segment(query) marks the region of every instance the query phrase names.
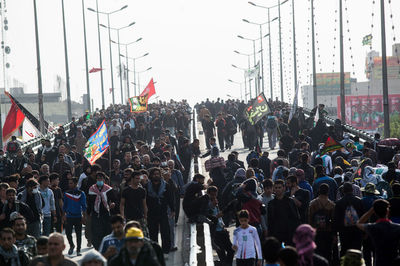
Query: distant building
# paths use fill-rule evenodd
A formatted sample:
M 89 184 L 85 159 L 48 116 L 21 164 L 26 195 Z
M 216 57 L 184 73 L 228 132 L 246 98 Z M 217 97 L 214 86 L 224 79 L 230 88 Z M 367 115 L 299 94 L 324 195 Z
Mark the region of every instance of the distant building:
M 380 127 L 383 122 L 382 93 L 382 59 L 377 51 L 372 51 L 367 54 L 365 72 L 368 81 L 358 82 L 356 78 L 351 78 L 349 71 L 345 73 L 346 116 L 346 122 L 360 128 L 368 130 L 375 130 Z M 318 103 L 325 104 L 327 110 L 331 116 L 337 117 L 340 109 L 340 73 L 337 72 L 333 73 L 317 73 L 317 99 Z M 392 50 L 393 56 L 387 56 L 388 76 L 389 102 L 390 115 L 396 114 L 400 113 L 400 44 L 394 44 Z M 301 86 L 303 102 L 304 107 L 309 108 L 313 108 L 313 89 L 311 85 Z

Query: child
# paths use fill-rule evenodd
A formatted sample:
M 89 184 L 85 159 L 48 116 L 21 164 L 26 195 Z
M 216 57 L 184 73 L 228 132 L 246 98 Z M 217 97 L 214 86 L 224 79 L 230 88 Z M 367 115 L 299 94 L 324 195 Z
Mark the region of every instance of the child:
M 249 225 L 249 212 L 246 210 L 242 210 L 238 212 L 238 217 L 240 224 L 240 226 L 234 230 L 233 244 L 232 248 L 236 251 L 236 258 L 237 266 L 255 266 L 253 265 L 262 266 L 262 257 L 260 241 L 257 231 L 255 227 Z M 255 263 L 258 258 L 257 265 Z
M 40 236 L 37 240 L 37 244 L 36 242 L 37 248 L 37 255 L 40 256 L 47 256 L 48 252 L 48 237 L 46 236 Z

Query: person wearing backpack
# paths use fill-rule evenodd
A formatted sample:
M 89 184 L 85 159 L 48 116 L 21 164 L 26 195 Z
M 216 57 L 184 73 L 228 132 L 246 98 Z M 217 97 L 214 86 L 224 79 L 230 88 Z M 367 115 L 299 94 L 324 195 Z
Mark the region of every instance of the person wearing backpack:
M 269 113 L 267 117 L 266 125 L 266 129 L 268 136 L 269 146 L 271 150 L 275 149 L 275 147 L 277 140 L 277 126 L 278 126 L 276 118 L 273 114 L 274 113 Z
M 319 195 L 318 197 L 310 202 L 308 217 L 309 224 L 316 229 L 316 233 L 315 242 L 317 246 L 315 253 L 319 254 L 325 258 L 330 262 L 332 258 L 332 248 L 334 236 L 332 229 L 332 221 L 334 212 L 335 204 L 333 201 L 329 200 L 328 193 L 329 195 L 329 185 L 324 183 L 320 185 L 318 193 Z
M 340 240 L 341 246 L 340 255 L 341 257 L 345 255 L 348 249 L 356 249 L 361 250 L 362 236 L 362 231 L 357 228 L 356 224 L 359 218 L 363 215 L 364 211 L 364 207 L 362 201 L 359 197 L 353 196 L 353 188 L 351 183 L 347 182 L 343 184 L 344 197 L 338 201 L 336 203 L 334 214 L 334 230 L 338 232 Z

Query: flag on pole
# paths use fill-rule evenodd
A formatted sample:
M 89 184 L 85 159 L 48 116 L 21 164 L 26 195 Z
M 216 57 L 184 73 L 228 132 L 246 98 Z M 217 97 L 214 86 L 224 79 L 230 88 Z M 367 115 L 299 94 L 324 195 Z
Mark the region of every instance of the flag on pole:
M 155 94 L 156 94 L 156 93 L 154 85 L 153 78 L 152 78 L 146 87 L 139 96 L 143 96 L 148 95 L 148 99 L 150 99 L 151 96 Z
M 314 118 L 314 125 L 318 122 L 319 118 L 319 108 L 317 108 L 316 111 Z
M 8 92 L 4 93 L 9 97 L 11 101 L 15 103 L 25 116 L 33 125 L 35 127 L 38 129 L 40 128 L 40 123 L 38 119 L 32 114 L 16 99 L 10 94 Z M 47 121 L 43 121 L 44 125 L 44 130 L 47 131 L 49 130 L 49 124 Z
M 245 116 L 249 122 L 253 125 L 257 123 L 263 116 L 267 115 L 269 111 L 269 107 L 265 97 L 263 93 L 261 93 L 252 103 L 250 106 L 245 109 Z
M 109 147 L 108 135 L 105 120 L 104 120 L 93 135 L 89 138 L 85 146 L 84 152 L 84 156 L 88 161 L 92 166 L 96 161 L 98 159 L 106 152 Z
M 20 110 L 15 102 L 10 98 L 11 102 L 11 106 L 9 111 L 6 117 L 3 127 L 2 137 L 4 142 L 5 141 L 9 139 L 13 134 L 19 128 L 23 122 L 25 118 L 25 117 L 24 113 Z M 8 92 L 4 92 L 7 94 L 8 96 Z
M 362 41 L 362 45 L 364 46 L 367 45 L 371 45 L 372 43 L 372 38 L 373 38 L 372 34 L 370 34 L 365 36 L 364 36 Z
M 324 155 L 326 153 L 336 151 L 342 149 L 343 147 L 340 143 L 335 140 L 330 136 L 329 136 L 325 142 L 324 147 L 321 152 L 321 155 Z
M 93 67 L 90 71 L 89 69 L 89 73 L 94 73 L 104 70 L 101 68 L 97 68 Z
M 25 118 L 23 123 L 22 126 L 22 133 L 23 141 L 26 142 L 30 140 L 34 139 L 41 136 L 41 134 L 39 130 L 31 123 L 29 119 Z
M 145 112 L 147 111 L 148 103 L 149 96 L 146 94 L 143 96 L 137 96 L 129 98 L 130 108 L 131 106 L 131 112 L 138 113 Z

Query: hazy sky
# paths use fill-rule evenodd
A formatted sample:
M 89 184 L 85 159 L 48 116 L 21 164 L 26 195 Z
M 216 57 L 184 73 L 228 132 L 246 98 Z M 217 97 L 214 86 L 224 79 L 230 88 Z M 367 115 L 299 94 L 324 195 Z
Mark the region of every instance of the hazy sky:
M 214 98 L 218 97 L 227 98 L 227 94 L 240 98 L 239 86 L 228 82 L 227 79 L 243 82 L 243 72 L 230 66 L 247 67 L 247 57 L 234 54 L 234 49 L 248 54 L 253 51 L 252 42 L 238 39 L 237 34 L 252 38 L 259 38 L 259 27 L 240 21 L 244 18 L 259 23 L 267 22 L 267 10 L 251 6 L 246 0 L 204 0 L 200 1 L 184 0 L 141 0 L 137 1 L 119 0 L 99 0 L 99 11 L 111 11 L 128 4 L 128 8 L 111 16 L 111 27 L 121 27 L 136 22 L 132 27 L 121 31 L 120 42 L 131 42 L 142 36 L 143 40 L 129 47 L 129 55 L 136 57 L 149 51 L 150 55 L 137 61 L 136 70 L 141 71 L 151 66 L 152 70 L 140 76 L 141 85 L 145 85 L 152 76 L 156 82 L 156 90 L 161 99 L 187 99 L 192 103 L 207 97 Z M 9 29 L 6 33 L 6 45 L 10 46 L 12 52 L 6 57 L 11 66 L 7 71 L 8 88 L 13 85 L 13 78 L 23 83 L 27 92 L 37 91 L 33 6 L 33 0 L 6 0 L 7 16 Z M 343 0 L 344 7 L 349 7 L 344 11 L 345 51 L 345 70 L 353 72 L 350 56 L 354 56 L 354 70 L 356 79 L 364 80 L 365 55 L 369 48 L 361 45 L 362 37 L 371 33 L 371 20 L 374 24 L 373 33 L 373 48 L 380 51 L 380 8 L 377 0 L 373 8 L 371 0 Z M 61 0 L 37 0 L 38 9 L 43 85 L 45 93 L 54 91 L 56 75 L 60 75 L 65 81 L 65 73 L 61 5 Z M 86 87 L 81 0 L 65 0 L 66 22 L 72 99 L 78 102 Z M 317 71 L 331 72 L 333 67 L 334 36 L 338 34 L 338 24 L 335 20 L 339 0 L 315 0 L 315 16 L 318 47 Z M 296 30 L 298 62 L 298 72 L 300 85 L 306 85 L 311 71 L 309 13 L 310 0 L 295 0 Z M 293 75 L 293 62 L 291 0 L 282 6 L 282 29 L 284 82 L 285 100 L 291 100 L 294 92 Z M 99 67 L 97 28 L 96 14 L 86 10 L 86 16 L 89 68 Z M 279 67 L 278 20 L 271 23 L 271 31 L 274 95 L 279 96 Z M 108 32 L 101 27 L 102 55 L 104 74 L 104 84 L 107 106 L 111 101 Z M 101 107 L 100 73 L 90 74 L 90 85 L 95 107 Z M 116 71 L 118 60 L 117 45 L 112 46 L 116 101 L 120 103 L 120 86 Z M 265 94 L 269 95 L 269 74 L 268 39 L 264 39 L 264 52 Z M 392 1 L 392 5 L 397 41 L 400 37 L 400 1 Z M 390 6 L 386 0 L 388 54 L 391 55 L 391 47 L 393 40 L 392 24 L 389 18 Z M 276 4 L 278 0 L 254 0 L 255 3 L 268 6 Z M 338 57 L 339 51 L 336 39 L 336 48 L 335 71 L 339 66 Z M 95 8 L 95 0 L 85 0 L 86 7 Z M 106 16 L 100 14 L 100 23 L 107 24 Z M 277 16 L 277 9 L 271 9 L 271 19 Z M 267 33 L 267 27 L 263 27 L 263 36 Z M 112 39 L 116 40 L 116 33 L 112 31 Z M 371 15 L 372 7 L 375 14 L 373 21 Z M 133 95 L 133 84 L 131 84 L 131 95 Z M 256 51 L 260 50 L 258 41 Z M 133 74 L 129 78 L 133 82 Z

